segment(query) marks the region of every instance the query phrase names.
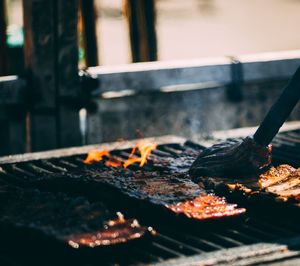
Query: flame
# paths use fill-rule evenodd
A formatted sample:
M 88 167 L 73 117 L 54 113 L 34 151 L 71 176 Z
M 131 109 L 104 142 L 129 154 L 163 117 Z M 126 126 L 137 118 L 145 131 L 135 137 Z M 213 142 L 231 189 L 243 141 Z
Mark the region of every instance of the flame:
M 114 157 L 110 158 L 109 159 L 109 160 L 105 162 L 105 165 L 108 167 L 114 167 L 116 168 L 122 166 L 122 162 L 116 158 L 112 158 Z
M 144 166 L 144 165 L 147 161 L 148 157 L 150 156 L 152 151 L 155 150 L 157 145 L 149 142 L 141 142 L 136 145 L 133 148 L 130 154 L 128 159 L 124 162 L 123 167 L 126 168 L 130 165 L 134 163 L 139 163 L 140 166 Z M 135 154 L 137 148 L 140 154 L 140 157 L 135 157 Z
M 157 146 L 156 144 L 149 142 L 142 141 L 133 146 L 133 147 L 129 156 L 127 160 L 122 164 L 122 161 L 117 158 L 113 157 L 112 156 L 107 150 L 93 150 L 89 151 L 85 160 L 84 159 L 84 163 L 89 164 L 103 160 L 104 156 L 108 158 L 108 159 L 109 160 L 105 161 L 105 165 L 109 167 L 119 167 L 124 166 L 122 167 L 126 168 L 132 164 L 137 163 L 142 167 L 143 166 L 144 166 L 152 152 Z
M 106 150 L 93 150 L 89 151 L 87 156 L 85 160 L 84 159 L 84 163 L 89 164 L 91 164 L 95 162 L 99 162 L 99 161 L 103 160 L 103 158 L 104 156 L 109 157 L 110 155 L 110 153 Z

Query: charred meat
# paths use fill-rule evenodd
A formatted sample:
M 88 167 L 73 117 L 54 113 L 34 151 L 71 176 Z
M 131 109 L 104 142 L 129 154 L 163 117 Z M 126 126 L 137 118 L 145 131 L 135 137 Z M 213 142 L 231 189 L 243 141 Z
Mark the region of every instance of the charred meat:
M 136 219 L 125 220 L 120 213 L 112 213 L 102 203 L 91 203 L 82 197 L 72 198 L 60 193 L 56 194 L 29 189 L 23 189 L 2 183 L 0 186 L 0 227 L 28 231 L 36 232 L 42 237 L 53 239 L 68 245 L 74 248 L 86 247 L 107 246 L 129 241 L 135 239 L 140 238 L 146 234 L 148 229 L 139 225 Z
M 245 212 L 245 209 L 239 208 L 234 204 L 228 204 L 224 199 L 208 193 L 193 182 L 184 174 L 163 175 L 157 172 L 138 171 L 134 172 L 128 169 L 120 169 L 104 170 L 101 168 L 91 168 L 83 170 L 53 175 L 42 177 L 33 182 L 34 184 L 47 189 L 52 188 L 64 190 L 75 186 L 78 193 L 78 188 L 82 188 L 81 193 L 95 193 L 108 198 L 110 202 L 116 200 L 122 204 L 123 200 L 131 200 L 133 204 L 156 207 L 175 214 L 181 213 L 190 218 L 196 220 L 205 220 L 226 217 L 236 216 Z M 128 207 L 132 204 L 124 204 Z

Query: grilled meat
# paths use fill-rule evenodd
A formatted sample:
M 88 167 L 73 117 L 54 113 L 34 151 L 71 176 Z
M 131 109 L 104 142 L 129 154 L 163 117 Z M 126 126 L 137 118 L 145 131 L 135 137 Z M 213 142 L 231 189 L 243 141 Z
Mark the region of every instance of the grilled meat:
M 207 188 L 213 189 L 217 189 L 224 188 L 232 192 L 243 192 L 244 196 L 250 198 L 259 194 L 267 195 L 277 201 L 290 202 L 296 203 L 296 205 L 300 206 L 300 168 L 296 169 L 289 165 L 284 164 L 276 167 L 272 167 L 267 171 L 259 176 L 258 178 L 254 176 L 250 178 L 246 179 L 239 179 L 211 177 L 209 178 L 204 177 L 198 179 L 199 183 L 203 186 Z
M 270 170 L 263 174 L 259 178 L 259 183 L 262 189 L 269 193 L 271 193 L 285 201 L 297 198 L 300 194 L 300 168 L 296 169 L 288 165 L 279 165 L 281 166 L 271 168 Z
M 187 217 L 198 220 L 202 220 L 216 218 L 220 218 L 228 216 L 233 216 L 241 214 L 245 212 L 245 209 L 241 208 L 237 209 L 235 204 L 230 204 L 226 202 L 225 198 L 218 197 L 212 194 L 205 194 L 191 200 L 170 205 L 165 205 L 174 212 L 178 214 L 184 213 Z
M 47 237 L 65 243 L 74 248 L 78 248 L 84 246 L 88 247 L 105 246 L 116 244 L 139 238 L 146 234 L 148 229 L 139 225 L 136 219 L 125 220 L 120 213 L 111 213 L 102 203 L 89 203 L 84 197 L 71 198 L 61 193 L 56 194 L 29 189 L 23 189 L 0 183 L 0 228 L 5 228 L 36 232 L 42 237 Z
M 125 203 L 126 207 L 139 204 L 144 203 L 144 206 L 155 207 L 159 207 L 165 211 L 175 214 L 181 213 L 195 220 L 204 220 L 241 215 L 246 209 L 237 208 L 235 204 L 230 204 L 226 203 L 225 199 L 212 195 L 208 195 L 208 193 L 190 180 L 185 174 L 162 175 L 157 172 L 138 171 L 134 172 L 128 169 L 114 169 L 109 171 L 102 168 L 90 168 L 81 171 L 58 174 L 42 177 L 34 181 L 34 184 L 46 189 L 53 188 L 63 190 L 70 189 L 71 186 L 76 187 L 77 192 L 81 189 L 80 193 L 91 193 L 100 195 L 109 199 L 110 202 L 114 200 L 119 204 L 130 200 L 131 204 Z

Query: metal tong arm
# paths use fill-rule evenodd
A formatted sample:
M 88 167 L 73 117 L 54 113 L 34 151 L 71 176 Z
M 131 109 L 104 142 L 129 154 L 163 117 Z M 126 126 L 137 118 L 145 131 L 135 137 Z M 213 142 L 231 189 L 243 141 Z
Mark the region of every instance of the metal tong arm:
M 300 98 L 300 66 L 297 70 L 277 100 L 273 105 L 262 122 L 259 127 L 254 134 L 253 139 L 259 144 L 263 146 L 269 145 L 273 139 L 296 105 Z

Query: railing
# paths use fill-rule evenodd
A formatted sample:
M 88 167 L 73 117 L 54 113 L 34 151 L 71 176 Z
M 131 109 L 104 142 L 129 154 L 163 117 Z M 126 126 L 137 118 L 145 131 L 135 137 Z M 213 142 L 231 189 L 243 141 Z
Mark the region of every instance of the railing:
M 89 96 L 91 100 L 97 100 L 110 91 L 117 91 L 121 94 L 128 95 L 129 90 L 133 93 L 149 91 L 166 92 L 205 89 L 215 87 L 222 87 L 226 86 L 230 93 L 236 93 L 243 84 L 253 83 L 265 81 L 278 81 L 288 79 L 300 64 L 300 51 L 290 51 L 238 57 L 233 61 L 228 57 L 221 58 L 179 62 L 164 62 L 140 63 L 116 67 L 89 67 L 88 72 L 99 80 L 99 85 L 91 91 Z M 78 117 L 78 110 L 82 107 L 78 98 L 81 94 L 80 89 L 74 90 L 68 95 L 68 90 L 64 90 L 65 94 L 57 95 L 57 91 L 50 91 L 51 82 L 58 82 L 52 77 L 47 75 L 49 60 L 47 65 L 39 64 L 35 65 L 37 69 L 35 82 L 40 82 L 46 91 L 45 95 L 41 95 L 41 91 L 32 90 L 30 81 L 14 76 L 0 78 L 0 117 L 3 122 L 1 132 L 9 132 L 2 136 L 2 153 L 17 153 L 24 152 L 29 144 L 32 150 L 39 150 L 55 148 L 62 146 L 81 145 Z M 80 84 L 76 76 L 74 83 L 62 87 L 74 88 Z M 100 128 L 96 121 L 89 121 L 88 127 Z M 78 141 L 71 141 L 70 130 L 72 134 L 78 135 Z M 58 137 L 64 135 L 65 141 L 58 144 Z M 66 65 L 61 65 L 61 74 L 67 69 Z M 238 71 L 239 75 L 235 80 L 234 71 Z M 32 131 L 29 137 L 25 135 L 28 130 Z M 63 84 L 72 81 L 62 79 Z M 238 59 L 239 65 L 235 64 Z M 26 117 L 28 123 L 26 128 Z M 60 102 L 60 106 L 55 105 Z M 28 121 L 30 115 L 31 122 Z
M 105 67 L 92 67 L 88 69 L 88 73 L 98 77 L 100 85 L 94 93 L 98 92 L 99 94 L 106 91 L 135 90 L 161 90 L 165 88 L 163 87 L 184 84 L 207 83 L 213 83 L 221 85 L 226 85 L 238 82 L 243 82 L 247 83 L 268 80 L 284 80 L 289 78 L 300 64 L 300 50 L 292 51 L 266 53 L 240 56 L 224 57 L 205 59 L 182 61 L 158 62 L 140 63 L 121 66 Z M 238 72 L 238 78 L 234 73 Z

